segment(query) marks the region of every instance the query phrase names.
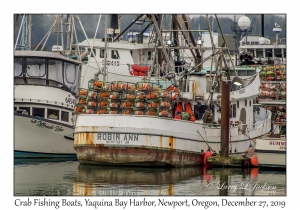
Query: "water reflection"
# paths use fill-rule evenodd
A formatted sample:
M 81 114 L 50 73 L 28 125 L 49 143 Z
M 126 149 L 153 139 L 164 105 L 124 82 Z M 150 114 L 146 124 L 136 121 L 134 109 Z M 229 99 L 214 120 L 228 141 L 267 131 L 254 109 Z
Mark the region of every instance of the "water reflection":
M 65 196 L 69 195 L 82 196 L 146 196 L 150 195 L 159 196 L 171 195 L 182 196 L 199 196 L 203 195 L 208 196 L 213 195 L 217 196 L 270 195 L 285 195 L 286 191 L 286 173 L 283 171 L 264 171 L 260 169 L 230 169 L 201 167 L 191 168 L 174 168 L 170 169 L 156 168 L 106 167 L 101 166 L 81 165 L 76 161 L 58 162 L 23 162 L 16 162 L 14 172 L 15 176 L 14 189 L 14 195 L 60 195 Z

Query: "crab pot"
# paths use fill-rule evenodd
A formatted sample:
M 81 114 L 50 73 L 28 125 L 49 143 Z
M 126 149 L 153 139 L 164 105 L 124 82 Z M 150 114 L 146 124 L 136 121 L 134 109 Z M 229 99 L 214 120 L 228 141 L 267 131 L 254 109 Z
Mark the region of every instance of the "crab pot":
M 120 108 L 120 100 L 115 99 L 111 100 L 113 99 L 109 100 L 109 102 L 108 106 L 111 108 Z
M 136 100 L 145 100 L 146 98 L 146 94 L 145 93 L 141 91 L 137 91 L 135 95 Z
M 97 114 L 108 114 L 108 110 L 109 111 L 107 107 L 97 107 L 96 115 Z
M 78 98 L 82 99 L 86 99 L 87 98 L 88 90 L 86 89 L 80 89 L 79 91 Z
M 110 92 L 109 98 L 112 99 L 121 99 L 121 94 L 118 92 Z
M 109 99 L 110 93 L 109 91 L 103 91 L 103 90 L 98 93 L 98 98 L 101 99 L 105 99 L 103 98 L 108 99 Z
M 120 107 L 123 108 L 133 108 L 134 106 L 134 101 L 126 100 L 122 100 L 121 103 Z
M 124 93 L 122 96 L 122 100 L 125 99 L 123 100 L 128 100 L 133 101 L 137 98 L 136 97 L 135 93 Z
M 99 101 L 92 99 L 88 99 L 87 102 L 87 108 L 90 109 L 96 109 L 97 107 L 97 102 Z
M 158 99 L 160 96 L 159 92 L 149 91 L 147 91 L 146 94 L 146 100 Z
M 158 108 L 148 108 L 146 112 L 146 115 L 151 116 L 157 116 L 158 114 Z
M 160 101 L 158 100 L 150 100 L 148 101 L 147 102 L 147 108 L 155 108 L 155 109 L 159 108 L 160 104 Z
M 146 113 L 145 109 L 137 108 L 134 110 L 134 115 L 145 115 Z
M 121 114 L 129 115 L 133 115 L 134 113 L 134 109 L 132 108 L 121 108 L 120 111 Z
M 97 99 L 98 95 L 97 97 L 98 93 L 96 91 L 90 90 L 88 92 L 87 98 L 90 99 L 95 99 L 93 100 Z
M 138 82 L 136 86 L 137 90 L 140 91 L 152 91 L 152 84 L 150 83 L 142 82 Z
M 74 111 L 76 114 L 80 114 L 84 112 L 85 108 L 85 106 L 83 105 L 77 104 L 76 106 L 75 104 Z

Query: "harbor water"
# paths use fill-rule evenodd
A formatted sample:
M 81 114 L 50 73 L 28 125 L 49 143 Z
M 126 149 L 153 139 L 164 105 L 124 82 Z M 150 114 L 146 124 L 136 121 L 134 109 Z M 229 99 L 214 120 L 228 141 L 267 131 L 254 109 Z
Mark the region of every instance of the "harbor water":
M 40 160 L 35 160 L 15 159 L 14 166 L 14 196 L 169 196 L 256 196 L 286 196 L 286 171 L 270 170 L 255 168 L 251 169 L 198 167 L 188 168 L 145 168 L 123 167 L 108 167 L 89 165 L 81 165 L 78 161 Z

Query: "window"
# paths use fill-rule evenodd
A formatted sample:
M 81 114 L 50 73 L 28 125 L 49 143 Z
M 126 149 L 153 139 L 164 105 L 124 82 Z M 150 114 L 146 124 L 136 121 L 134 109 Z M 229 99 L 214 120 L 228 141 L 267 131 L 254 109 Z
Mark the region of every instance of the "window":
M 69 122 L 69 113 L 64 111 L 61 111 L 61 120 L 67 122 Z
M 14 58 L 14 76 L 22 76 L 22 58 Z
M 151 51 L 148 51 L 148 60 L 151 60 Z
M 29 58 L 27 58 L 27 63 L 26 67 L 27 77 L 31 77 L 46 78 L 46 72 L 45 63 L 45 59 Z
M 100 49 L 100 58 L 104 58 L 105 50 L 104 49 Z
M 94 54 L 90 51 L 92 50 L 89 48 L 88 50 L 90 53 L 90 57 L 94 57 L 94 55 L 95 54 L 96 56 L 96 50 L 94 48 L 93 50 Z
M 229 113 L 230 118 L 235 118 L 236 116 L 236 104 L 234 104 L 230 106 L 230 115 Z
M 28 113 L 29 116 L 31 114 L 30 109 L 30 107 L 19 107 L 19 110 L 23 109 L 21 110 L 26 110 Z
M 111 50 L 111 58 L 114 59 L 119 59 L 120 58 L 117 50 Z
M 33 107 L 32 109 L 32 113 L 34 113 L 31 115 L 40 117 L 44 118 L 45 114 L 45 109 L 43 108 L 37 108 Z
M 247 106 L 247 100 L 245 100 L 245 106 Z
M 272 50 L 273 49 L 265 49 L 265 51 L 266 55 L 265 53 L 266 57 L 273 57 L 272 53 L 273 55 Z
M 47 118 L 49 119 L 58 120 L 59 114 L 59 110 L 51 109 L 47 109 Z
M 237 108 L 239 108 L 239 101 L 237 101 Z
M 263 49 L 257 49 L 256 52 L 256 57 L 259 58 L 263 58 L 264 57 L 263 54 Z
M 14 111 L 17 110 L 17 107 L 14 107 Z
M 63 84 L 63 63 L 62 61 L 54 60 L 49 60 L 48 67 L 48 79 L 56 81 Z M 56 85 L 57 87 L 57 84 Z
M 250 108 L 251 107 L 251 103 L 252 101 L 250 99 L 249 104 Z
M 76 71 L 76 67 L 75 65 L 71 63 L 66 62 L 64 63 L 65 73 L 65 80 L 68 84 L 69 83 L 73 84 L 75 81 L 76 74 L 75 69 Z
M 282 56 L 282 49 L 274 49 L 275 57 L 277 57 L 281 58 Z

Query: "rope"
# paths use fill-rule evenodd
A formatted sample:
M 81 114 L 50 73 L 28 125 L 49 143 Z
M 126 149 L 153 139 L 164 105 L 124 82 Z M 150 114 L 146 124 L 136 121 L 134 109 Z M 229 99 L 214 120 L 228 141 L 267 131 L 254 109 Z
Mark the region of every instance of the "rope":
M 203 140 L 204 144 L 205 142 L 206 144 L 210 150 L 214 153 L 216 153 L 209 145 L 204 139 L 203 137 L 198 130 L 196 132 L 200 135 Z

